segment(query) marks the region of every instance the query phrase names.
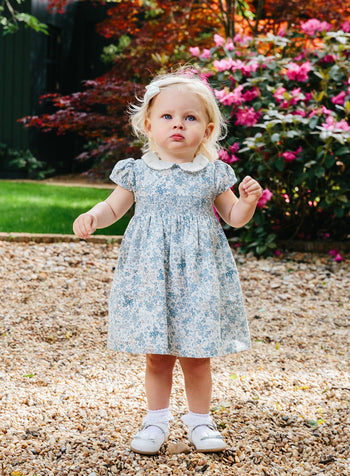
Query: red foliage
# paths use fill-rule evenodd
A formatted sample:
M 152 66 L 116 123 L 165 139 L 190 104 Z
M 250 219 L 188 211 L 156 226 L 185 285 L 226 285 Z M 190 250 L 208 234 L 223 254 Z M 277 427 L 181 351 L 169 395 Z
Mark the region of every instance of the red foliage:
M 57 108 L 57 112 L 24 118 L 20 120 L 28 127 L 37 127 L 45 131 L 54 131 L 58 134 L 73 132 L 99 144 L 89 152 L 89 156 L 108 156 L 131 136 L 126 113 L 127 105 L 149 80 L 156 72 L 163 68 L 167 69 L 188 59 L 187 52 L 189 46 L 212 47 L 212 38 L 214 31 L 224 35 L 225 7 L 227 12 L 235 2 L 227 0 L 190 0 L 155 0 L 148 2 L 137 0 L 122 0 L 109 8 L 107 18 L 97 26 L 99 34 L 116 41 L 123 35 L 128 35 L 131 40 L 130 44 L 118 58 L 109 73 L 92 81 L 86 81 L 84 91 L 65 96 L 54 94 L 43 96 L 42 100 L 49 101 Z M 322 20 L 340 22 L 349 16 L 350 0 L 329 0 L 326 4 L 321 0 L 247 0 L 252 10 L 256 8 L 263 21 L 260 29 L 273 29 L 284 20 L 291 23 L 301 20 L 316 17 Z M 71 0 L 49 0 L 49 10 L 61 12 Z M 259 17 L 254 21 L 246 19 L 252 29 L 258 31 Z

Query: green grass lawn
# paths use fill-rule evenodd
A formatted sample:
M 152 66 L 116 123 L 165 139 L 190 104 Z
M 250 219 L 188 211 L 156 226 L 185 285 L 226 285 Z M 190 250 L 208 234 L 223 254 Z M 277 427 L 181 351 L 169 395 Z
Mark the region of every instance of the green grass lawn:
M 76 187 L 7 181 L 0 181 L 0 232 L 47 233 L 73 234 L 72 225 L 75 218 L 80 214 L 87 211 L 98 202 L 106 199 L 111 192 L 111 189 L 101 189 L 86 187 Z M 97 230 L 96 234 L 117 235 L 123 235 L 130 217 L 126 216 L 108 228 Z

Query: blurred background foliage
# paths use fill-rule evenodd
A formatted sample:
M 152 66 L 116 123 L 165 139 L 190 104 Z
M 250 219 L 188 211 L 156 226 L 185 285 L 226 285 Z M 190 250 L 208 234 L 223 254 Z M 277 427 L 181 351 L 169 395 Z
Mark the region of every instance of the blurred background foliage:
M 140 157 L 140 146 L 131 135 L 126 109 L 155 74 L 179 65 L 193 64 L 215 90 L 229 124 L 229 132 L 221 152 L 221 159 L 230 162 L 240 179 L 248 173 L 262 182 L 265 192 L 254 220 L 241 230 L 227 232 L 245 252 L 252 251 L 259 256 L 275 253 L 280 241 L 286 239 L 321 240 L 346 240 L 349 221 L 349 141 L 348 116 L 350 108 L 349 95 L 349 35 L 350 1 L 288 0 L 224 1 L 119 0 L 106 3 L 106 15 L 95 28 L 105 42 L 99 55 L 106 67 L 106 73 L 83 82 L 81 89 L 67 94 L 51 92 L 40 97 L 48 109 L 44 113 L 20 118 L 25 127 L 64 137 L 68 135 L 83 138 L 75 160 L 86 165 L 86 173 L 93 177 L 106 178 L 115 162 L 128 156 Z M 72 2 L 65 0 L 46 1 L 52 15 L 64 14 Z

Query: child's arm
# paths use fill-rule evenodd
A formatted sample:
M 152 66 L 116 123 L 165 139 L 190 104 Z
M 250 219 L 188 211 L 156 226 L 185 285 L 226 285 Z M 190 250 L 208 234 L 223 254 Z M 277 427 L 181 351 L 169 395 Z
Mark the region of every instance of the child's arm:
M 240 197 L 238 199 L 230 189 L 217 196 L 214 202 L 215 208 L 224 221 L 231 226 L 237 228 L 241 227 L 248 223 L 254 214 L 257 203 L 262 193 L 262 190 L 258 182 L 248 176 L 243 179 L 243 180 L 239 186 Z
M 99 228 L 105 228 L 117 221 L 130 209 L 134 201 L 134 196 L 133 192 L 127 190 L 121 186 L 117 186 L 116 188 L 106 200 L 95 205 L 92 209 L 87 212 L 82 214 L 74 221 L 73 226 L 74 233 L 80 238 L 85 239 L 87 238 Z

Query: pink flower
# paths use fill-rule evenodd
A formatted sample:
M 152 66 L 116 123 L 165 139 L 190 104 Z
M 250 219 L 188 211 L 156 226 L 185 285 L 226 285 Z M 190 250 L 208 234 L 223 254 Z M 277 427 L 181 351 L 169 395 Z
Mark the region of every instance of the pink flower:
M 232 64 L 231 65 L 232 71 L 243 70 L 245 66 L 245 63 L 240 60 L 232 60 Z
M 254 99 L 260 95 L 260 91 L 257 87 L 250 91 L 246 91 L 242 96 L 244 101 L 246 102 L 250 101 Z
M 285 94 L 286 90 L 282 91 L 278 91 L 283 89 L 285 88 L 279 88 L 279 90 L 276 90 L 275 94 L 274 95 L 277 100 L 281 97 L 281 93 L 283 93 L 283 97 L 284 99 L 282 103 L 281 102 L 281 107 L 286 108 L 295 105 L 301 100 L 304 98 L 300 88 L 294 88 L 289 94 L 290 98 L 288 99 L 287 100 L 288 96 L 289 95 Z
M 326 122 L 321 124 L 324 129 L 333 131 L 336 130 L 340 130 L 345 132 L 349 132 L 350 130 L 350 126 L 346 120 L 342 119 L 341 121 L 337 122 L 333 116 L 328 116 L 326 120 Z
M 244 73 L 248 73 L 255 72 L 260 66 L 258 62 L 254 61 L 252 61 L 252 62 L 246 65 L 245 66 L 243 69 Z
M 329 130 L 333 130 L 335 127 L 335 121 L 334 117 L 329 115 L 326 119 L 326 122 L 321 124 L 323 128 Z
M 281 154 L 281 155 L 285 160 L 287 162 L 293 162 L 296 158 L 296 154 L 294 152 L 290 151 L 287 151 Z
M 284 26 L 280 27 L 280 28 L 278 32 L 278 36 L 284 37 L 286 34 L 286 30 L 287 30 L 285 26 Z
M 234 49 L 234 45 L 232 39 L 229 38 L 225 46 L 225 50 L 226 49 L 229 51 L 233 51 Z
M 344 32 L 349 33 L 350 31 L 350 23 L 349 21 L 345 21 L 341 26 L 341 28 Z
M 249 42 L 252 38 L 253 37 L 247 36 L 243 36 L 239 33 L 237 33 L 233 39 L 234 41 L 242 44 L 243 45 Z
M 218 91 L 216 90 L 214 91 L 215 95 L 218 99 L 223 105 L 227 105 L 229 106 L 233 104 L 238 105 L 242 103 L 243 99 L 242 92 L 243 87 L 244 86 L 240 85 L 233 90 L 233 92 L 229 92 L 225 89 Z
M 328 254 L 334 257 L 334 261 L 339 261 L 337 262 L 343 261 L 343 258 L 339 252 L 338 249 L 333 249 L 331 250 L 330 250 Z
M 306 111 L 302 110 L 295 110 L 293 114 L 296 115 L 298 115 L 302 117 L 306 117 L 307 114 Z
M 270 190 L 266 188 L 267 189 L 264 189 L 260 198 L 257 204 L 257 207 L 262 208 L 266 205 L 268 201 L 270 201 L 273 195 L 271 191 Z
M 229 147 L 229 148 L 232 153 L 234 153 L 238 152 L 239 148 L 240 148 L 240 146 L 238 142 L 236 142 Z
M 299 66 L 297 63 L 292 62 L 287 65 L 288 69 L 286 73 L 288 77 L 289 80 L 296 80 L 300 82 L 305 82 L 309 79 L 308 77 L 308 73 L 311 69 L 311 65 L 309 61 L 308 61 Z
M 211 53 L 209 49 L 204 49 L 202 55 L 201 53 L 200 58 L 204 59 L 208 59 L 211 58 Z
M 308 92 L 306 93 L 305 94 L 305 101 L 310 101 L 308 100 L 312 99 L 312 93 Z
M 221 72 L 226 71 L 231 69 L 233 65 L 233 61 L 230 57 L 229 59 L 215 60 L 214 61 L 213 65 L 215 69 L 219 72 Z
M 224 162 L 228 162 L 230 158 L 230 157 L 229 153 L 225 150 L 224 149 L 220 149 L 218 152 L 218 155 L 221 161 L 222 160 Z
M 332 111 L 328 109 L 324 106 L 322 106 L 321 109 L 321 113 L 326 115 L 330 115 L 333 114 L 333 111 Z
M 215 46 L 218 47 L 223 46 L 225 43 L 225 39 L 219 35 L 218 34 L 214 34 L 214 38 Z
M 301 53 L 293 59 L 296 61 L 300 61 L 304 59 L 306 54 L 307 53 L 303 52 Z
M 342 119 L 342 120 L 336 123 L 336 128 L 346 132 L 350 131 L 350 126 L 346 120 L 344 119 Z
M 199 47 L 190 47 L 189 50 L 192 55 L 193 56 L 198 57 L 200 53 L 200 51 Z
M 321 22 L 316 19 L 311 19 L 305 22 L 301 22 L 301 28 L 305 33 L 309 35 L 314 36 L 317 32 L 328 31 L 332 28 L 332 25 L 326 22 L 327 21 Z
M 345 100 L 346 94 L 346 93 L 347 92 L 343 91 L 338 94 L 339 95 L 334 96 L 331 98 L 331 102 L 334 104 L 343 105 Z
M 275 99 L 279 102 L 281 102 L 285 99 L 284 94 L 286 91 L 286 89 L 282 87 L 279 87 L 275 92 L 273 95 Z
M 334 63 L 337 58 L 336 56 L 331 54 L 326 54 L 328 55 L 325 55 L 323 59 L 321 60 L 325 63 Z
M 302 151 L 302 147 L 300 146 L 297 150 L 293 152 L 294 151 L 287 151 L 281 154 L 281 155 L 285 160 L 288 164 L 288 162 L 293 162 L 296 158 L 298 154 Z
M 243 109 L 241 109 L 237 111 L 235 124 L 238 125 L 244 125 L 248 127 L 252 127 L 253 126 L 257 123 L 259 119 L 261 114 L 260 112 L 256 112 L 253 107 L 246 107 Z
M 278 249 L 276 249 L 274 253 L 276 255 L 274 256 L 278 256 L 277 257 L 281 255 L 281 251 Z
M 231 164 L 238 161 L 240 159 L 233 154 L 231 156 L 228 152 L 223 149 L 222 149 L 218 151 L 218 155 L 220 159 L 221 160 L 226 163 Z

